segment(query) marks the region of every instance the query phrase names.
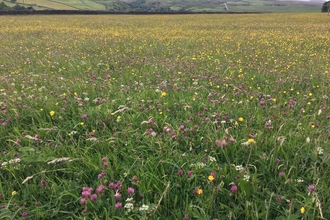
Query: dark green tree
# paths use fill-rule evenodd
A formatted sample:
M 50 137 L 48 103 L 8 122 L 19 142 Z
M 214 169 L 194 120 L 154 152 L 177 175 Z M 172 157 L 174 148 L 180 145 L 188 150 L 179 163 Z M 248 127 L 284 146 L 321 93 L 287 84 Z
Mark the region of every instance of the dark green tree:
M 11 7 L 7 6 L 4 2 L 1 2 L 0 5 L 0 11 L 6 11 L 11 10 Z
M 328 2 L 324 2 L 321 9 L 321 12 L 329 12 L 330 8 L 330 1 L 326 1 Z

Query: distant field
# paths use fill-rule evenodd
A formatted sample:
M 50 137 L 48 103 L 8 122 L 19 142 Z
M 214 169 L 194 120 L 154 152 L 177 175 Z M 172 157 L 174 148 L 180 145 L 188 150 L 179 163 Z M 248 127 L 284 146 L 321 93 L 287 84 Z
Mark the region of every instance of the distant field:
M 27 5 L 36 4 L 35 8 L 38 9 L 37 6 L 54 9 L 73 10 L 75 9 L 96 10 L 127 11 L 162 11 L 166 10 L 181 11 L 206 12 L 225 12 L 224 1 L 211 0 L 207 1 L 191 0 L 192 1 L 184 0 L 166 0 L 162 1 L 148 0 L 123 0 L 119 1 L 115 0 L 17 0 L 18 3 Z M 322 4 L 322 1 L 278 1 L 256 0 L 244 0 L 238 1 L 232 0 L 226 2 L 230 11 L 255 12 L 320 12 Z M 9 4 L 12 4 L 5 1 Z

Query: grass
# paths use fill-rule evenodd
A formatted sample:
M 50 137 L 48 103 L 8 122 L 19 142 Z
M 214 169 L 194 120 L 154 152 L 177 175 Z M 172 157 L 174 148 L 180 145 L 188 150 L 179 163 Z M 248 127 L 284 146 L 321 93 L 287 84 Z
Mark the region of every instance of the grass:
M 110 16 L 2 16 L 0 46 L 0 107 L 0 150 L 0 218 L 7 219 L 246 219 L 330 219 L 329 180 L 330 164 L 329 155 L 330 119 L 329 96 L 329 44 L 327 16 L 322 14 L 299 14 L 137 16 L 122 15 Z

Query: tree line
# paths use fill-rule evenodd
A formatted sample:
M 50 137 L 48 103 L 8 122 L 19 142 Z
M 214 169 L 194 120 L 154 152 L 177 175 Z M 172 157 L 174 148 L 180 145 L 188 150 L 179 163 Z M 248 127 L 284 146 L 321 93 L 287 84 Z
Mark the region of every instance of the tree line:
M 324 12 L 329 12 L 330 10 L 330 1 L 327 1 L 323 3 L 321 11 Z
M 21 11 L 30 10 L 34 10 L 32 6 L 31 8 L 31 6 L 27 7 L 17 4 L 16 5 L 11 7 L 7 5 L 3 2 L 1 2 L 0 5 L 0 11 Z

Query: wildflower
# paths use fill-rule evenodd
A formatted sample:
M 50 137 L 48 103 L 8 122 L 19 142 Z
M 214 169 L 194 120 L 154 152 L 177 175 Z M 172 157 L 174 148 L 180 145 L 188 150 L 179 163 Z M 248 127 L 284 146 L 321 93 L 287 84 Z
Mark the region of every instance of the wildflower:
M 12 191 L 11 195 L 14 196 L 18 194 L 17 191 L 13 190 L 15 191 Z
M 241 171 L 243 168 L 243 166 L 241 165 L 237 165 L 236 168 L 237 171 Z
M 250 143 L 254 143 L 256 141 L 254 139 L 250 138 L 249 138 L 247 142 Z
M 80 122 L 80 125 L 83 126 L 84 126 L 84 122 Z
M 304 214 L 305 212 L 305 208 L 303 207 L 302 206 L 300 210 L 301 214 Z
M 187 173 L 188 177 L 190 177 L 194 174 L 193 173 L 192 171 L 188 171 Z
M 139 208 L 139 211 L 147 211 L 149 208 L 149 206 L 144 204 Z
M 236 184 L 232 185 L 230 190 L 231 190 L 232 193 L 236 193 L 238 189 L 236 185 L 234 185 Z
M 200 195 L 203 193 L 203 190 L 199 188 L 197 191 L 197 194 Z
M 220 147 L 224 147 L 228 145 L 227 144 L 226 140 L 222 139 L 224 140 L 219 141 L 221 140 L 216 140 L 216 145 Z
M 104 190 L 104 186 L 103 185 L 99 185 L 96 190 L 99 195 L 101 195 L 102 194 Z
M 46 181 L 42 179 L 40 182 L 41 186 L 46 186 L 47 184 L 47 182 Z
M 86 119 L 87 118 L 87 114 L 83 114 L 82 117 L 82 119 Z
M 81 206 L 82 205 L 86 205 L 87 203 L 87 202 L 86 198 L 81 198 L 80 201 Z
M 243 176 L 243 180 L 247 181 L 248 182 L 250 178 L 250 175 L 247 175 L 247 174 Z
M 244 118 L 242 117 L 240 117 L 238 118 L 239 122 L 243 122 L 244 120 Z
M 232 144 L 233 143 L 235 142 L 235 139 L 232 137 L 230 137 L 229 140 Z
M 50 113 L 49 113 L 51 117 L 54 116 L 55 112 L 56 111 L 50 111 Z
M 162 92 L 161 95 L 161 97 L 164 97 L 168 94 L 166 92 Z
M 213 181 L 214 180 L 214 176 L 210 175 L 209 174 L 208 179 L 209 181 Z
M 117 209 L 121 209 L 122 208 L 122 204 L 123 203 L 119 202 L 115 204 L 115 208 Z
M 313 185 L 309 185 L 308 188 L 309 191 L 311 192 L 315 191 L 315 186 Z
M 322 150 L 324 149 L 320 147 L 316 147 L 318 148 L 316 149 L 319 155 L 323 155 L 324 150 Z
M 97 199 L 97 195 L 96 194 L 92 194 L 90 197 L 91 202 L 92 201 L 95 201 Z
M 208 156 L 208 157 L 211 162 L 216 162 L 216 158 L 211 156 Z
M 133 210 L 134 208 L 134 207 L 133 203 L 128 202 L 128 203 L 125 204 L 124 209 L 125 207 L 128 211 L 129 212 Z M 127 200 L 126 199 L 126 201 L 127 201 Z
M 183 172 L 180 168 L 180 171 L 179 169 L 177 173 L 180 177 L 183 173 Z
M 133 195 L 134 193 L 134 188 L 130 187 L 127 189 L 128 196 L 129 195 Z
M 23 212 L 22 215 L 22 217 L 25 217 L 29 214 L 27 212 Z
M 286 174 L 284 172 L 279 172 L 279 177 L 282 177 Z
M 114 197 L 116 200 L 120 200 L 122 196 L 119 192 L 115 192 L 117 193 L 114 195 Z
M 282 201 L 282 196 L 278 195 L 276 197 L 276 201 L 278 202 Z

